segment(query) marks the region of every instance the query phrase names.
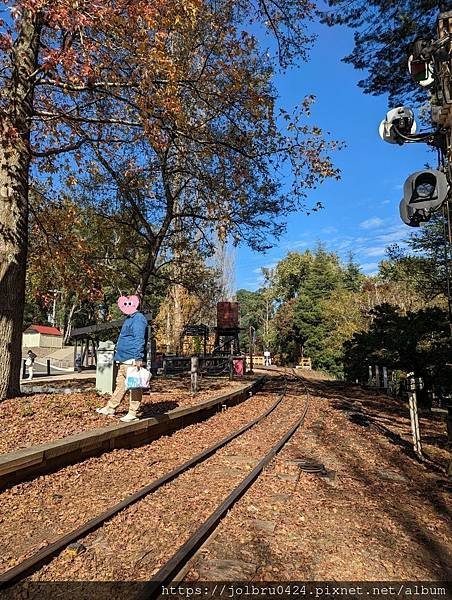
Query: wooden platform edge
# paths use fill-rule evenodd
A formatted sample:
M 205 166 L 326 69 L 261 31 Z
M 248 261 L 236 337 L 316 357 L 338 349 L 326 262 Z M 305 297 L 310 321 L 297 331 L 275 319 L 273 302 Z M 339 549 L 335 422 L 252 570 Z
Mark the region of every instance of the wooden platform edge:
M 139 446 L 192 424 L 207 419 L 224 404 L 230 406 L 241 402 L 260 389 L 266 377 L 259 377 L 258 379 L 235 390 L 193 406 L 177 408 L 156 417 L 141 419 L 137 422 L 128 424 L 118 423 L 68 436 L 51 442 L 0 455 L 0 489 L 7 487 L 56 470 L 92 456 L 96 456 L 116 448 L 130 448 Z

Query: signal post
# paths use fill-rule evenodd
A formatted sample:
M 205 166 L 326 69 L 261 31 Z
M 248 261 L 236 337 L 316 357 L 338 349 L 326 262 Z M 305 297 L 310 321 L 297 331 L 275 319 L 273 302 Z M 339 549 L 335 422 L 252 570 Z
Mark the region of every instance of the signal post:
M 431 120 L 433 127 L 431 131 L 418 132 L 414 114 L 411 108 L 403 106 L 390 110 L 380 125 L 379 132 L 382 139 L 390 144 L 425 143 L 438 149 L 439 159 L 437 169 L 428 169 L 416 172 L 409 176 L 405 182 L 403 190 L 403 197 L 400 203 L 400 217 L 407 226 L 417 227 L 426 222 L 436 213 L 441 211 L 444 218 L 444 251 L 446 271 L 450 333 L 452 341 L 452 311 L 450 270 L 452 235 L 452 229 L 450 213 L 452 177 L 452 11 L 442 3 L 438 19 L 437 40 L 417 39 L 412 46 L 412 53 L 408 61 L 408 68 L 415 82 L 430 91 Z M 410 409 L 413 432 L 414 449 L 421 459 L 422 455 L 415 403 L 415 393 L 410 389 Z M 448 438 L 451 445 L 452 430 L 451 419 L 452 409 L 448 406 Z M 452 477 L 452 459 L 449 464 L 448 475 Z

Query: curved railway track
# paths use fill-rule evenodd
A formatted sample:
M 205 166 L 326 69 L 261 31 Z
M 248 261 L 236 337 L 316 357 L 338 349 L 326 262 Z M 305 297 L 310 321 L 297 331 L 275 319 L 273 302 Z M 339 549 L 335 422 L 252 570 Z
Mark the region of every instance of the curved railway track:
M 110 519 L 125 509 L 136 503 L 163 486 L 175 480 L 181 475 L 209 458 L 254 427 L 261 424 L 281 406 L 287 394 L 288 371 L 278 370 L 278 375 L 284 382 L 281 394 L 270 408 L 252 421 L 153 482 L 130 495 L 120 502 L 47 546 L 0 575 L 0 589 L 5 589 L 22 580 L 48 562 L 57 554 L 70 544 L 81 539 L 89 533 L 101 527 Z M 210 515 L 205 521 L 161 568 L 146 585 L 146 598 L 156 597 L 160 594 L 161 586 L 171 582 L 198 550 L 216 528 L 229 509 L 239 500 L 256 480 L 262 471 L 293 435 L 302 424 L 308 411 L 309 397 L 306 386 L 301 378 L 293 370 L 289 373 L 304 385 L 305 402 L 300 413 L 291 425 L 245 478 L 235 487 L 221 504 Z

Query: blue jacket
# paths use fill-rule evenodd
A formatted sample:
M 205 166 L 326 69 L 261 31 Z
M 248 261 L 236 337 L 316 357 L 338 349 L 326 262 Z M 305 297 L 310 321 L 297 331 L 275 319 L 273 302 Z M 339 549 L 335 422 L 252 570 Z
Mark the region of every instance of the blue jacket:
M 127 316 L 122 326 L 116 346 L 116 350 L 114 360 L 118 362 L 123 362 L 132 359 L 146 361 L 145 352 L 147 337 L 147 320 L 141 312 L 135 312 L 133 315 Z

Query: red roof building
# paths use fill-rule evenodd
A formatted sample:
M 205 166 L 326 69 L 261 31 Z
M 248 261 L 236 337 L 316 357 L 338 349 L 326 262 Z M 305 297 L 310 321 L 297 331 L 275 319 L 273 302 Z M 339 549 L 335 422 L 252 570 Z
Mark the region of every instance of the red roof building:
M 24 333 L 40 333 L 46 335 L 62 336 L 63 335 L 58 328 L 49 326 L 35 325 L 31 325 L 26 329 Z
M 58 349 L 63 347 L 63 334 L 58 328 L 54 327 L 32 324 L 23 333 L 23 337 L 22 344 L 23 348 L 53 348 Z

